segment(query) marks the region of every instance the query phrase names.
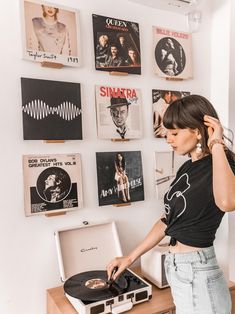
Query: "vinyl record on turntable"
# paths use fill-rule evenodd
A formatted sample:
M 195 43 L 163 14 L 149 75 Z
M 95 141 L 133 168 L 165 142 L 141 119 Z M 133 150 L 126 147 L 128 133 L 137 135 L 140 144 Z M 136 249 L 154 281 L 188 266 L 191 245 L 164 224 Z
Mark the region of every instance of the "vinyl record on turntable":
M 106 271 L 94 270 L 96 271 L 89 271 L 77 274 L 71 277 L 65 282 L 64 287 L 65 293 L 75 298 L 80 299 L 83 301 L 89 301 L 89 302 L 102 300 L 120 295 L 126 291 L 128 287 L 128 283 L 125 277 L 121 275 L 118 279 L 111 284 L 112 285 L 107 284 L 107 280 L 108 280 Z

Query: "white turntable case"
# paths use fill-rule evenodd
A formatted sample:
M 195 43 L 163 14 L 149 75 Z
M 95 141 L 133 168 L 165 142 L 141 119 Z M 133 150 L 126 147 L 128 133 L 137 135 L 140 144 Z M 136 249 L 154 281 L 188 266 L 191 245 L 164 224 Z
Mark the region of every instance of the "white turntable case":
M 117 256 L 122 256 L 122 251 L 115 223 L 109 221 L 96 224 L 85 224 L 71 228 L 56 231 L 55 236 L 61 279 L 63 282 L 72 276 L 86 271 L 99 270 L 105 270 L 107 265 L 110 260 Z M 152 292 L 151 285 L 139 277 L 129 269 L 127 270 L 140 279 L 147 286 L 132 292 L 131 296 L 125 293 L 116 297 L 112 298 L 111 302 L 107 299 L 88 304 L 84 304 L 81 300 L 66 294 L 66 296 L 79 314 L 91 314 L 110 313 L 117 314 L 131 309 L 135 304 L 150 300 Z
M 148 252 L 141 256 L 141 273 L 143 277 L 147 279 L 157 286 L 159 288 L 164 288 L 169 286 L 166 276 L 165 271 L 164 263 L 165 257 L 167 253 L 169 250 L 169 245 L 166 243 L 157 245 L 152 249 L 148 251 Z

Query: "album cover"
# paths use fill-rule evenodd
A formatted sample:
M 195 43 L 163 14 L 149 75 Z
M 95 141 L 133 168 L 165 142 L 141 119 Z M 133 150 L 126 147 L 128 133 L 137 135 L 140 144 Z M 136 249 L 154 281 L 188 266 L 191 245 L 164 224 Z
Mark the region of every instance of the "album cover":
M 154 26 L 153 29 L 154 69 L 156 74 L 163 77 L 176 77 L 182 79 L 187 79 L 192 78 L 192 38 L 191 34 L 179 31 L 171 30 L 159 27 Z
M 98 194 L 99 206 L 119 204 L 135 202 L 144 200 L 144 187 L 142 166 L 141 151 L 123 151 L 121 152 L 97 152 L 96 155 L 97 170 L 98 186 Z
M 97 128 L 98 138 L 103 139 L 136 139 L 142 137 L 141 107 L 142 103 L 141 98 L 141 93 L 140 89 L 115 87 L 105 86 L 100 85 L 96 87 L 96 106 L 97 124 Z
M 163 125 L 163 116 L 168 106 L 174 101 L 183 97 L 190 95 L 190 92 L 183 91 L 161 90 L 153 89 L 152 92 L 153 114 L 153 125 L 154 137 L 158 138 L 162 138 L 166 137 L 166 130 L 164 126 Z
M 70 8 L 60 5 L 38 0 L 21 0 L 21 18 L 23 57 L 28 60 L 40 62 L 46 61 L 47 62 L 58 63 L 70 66 L 80 66 L 80 57 L 79 24 L 78 9 Z
M 160 152 L 155 152 L 155 181 L 157 197 L 159 199 L 163 199 L 165 194 L 168 190 L 171 184 L 175 177 L 177 172 L 180 167 L 180 166 L 189 158 L 184 156 L 174 153 L 174 151 L 168 151 L 162 152 L 158 151 Z
M 134 22 L 93 14 L 93 28 L 94 44 L 95 64 L 96 70 L 107 71 L 126 72 L 132 74 L 141 74 L 141 58 L 140 47 L 139 24 Z
M 24 140 L 82 140 L 82 120 L 81 97 L 80 84 L 76 83 L 25 78 L 21 78 L 22 104 L 23 126 L 23 134 Z
M 54 212 L 74 210 L 82 207 L 82 186 L 81 163 L 80 154 L 54 154 L 52 155 L 23 155 L 23 162 L 24 188 L 25 215 L 28 216 L 36 214 L 43 214 L 47 212 Z

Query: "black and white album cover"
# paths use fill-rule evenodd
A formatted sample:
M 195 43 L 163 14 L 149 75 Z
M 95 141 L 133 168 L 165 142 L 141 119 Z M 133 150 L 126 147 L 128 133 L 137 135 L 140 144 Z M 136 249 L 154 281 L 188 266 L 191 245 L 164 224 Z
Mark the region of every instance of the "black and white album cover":
M 97 170 L 98 186 L 98 194 L 99 206 L 107 205 L 111 205 L 135 202 L 144 200 L 144 187 L 142 166 L 141 151 L 121 151 L 119 152 L 97 152 L 96 155 Z
M 74 210 L 82 207 L 82 186 L 81 163 L 80 154 L 56 154 L 54 155 L 23 155 L 23 162 L 24 188 L 25 215 L 28 216 L 36 214 L 41 214 L 52 211 L 54 212 Z
M 82 120 L 81 97 L 80 84 L 76 83 L 25 78 L 21 78 L 22 102 L 23 126 L 23 136 L 25 140 L 82 140 Z
M 44 62 L 57 63 L 69 66 L 79 66 L 81 62 L 80 43 L 79 35 L 80 33 L 78 10 L 73 8 L 66 7 L 59 4 L 54 4 L 39 0 L 20 0 L 21 8 L 21 19 L 22 37 L 23 57 L 25 59 L 37 62 Z
M 153 38 L 154 60 L 154 65 L 155 73 L 163 77 L 176 77 L 181 79 L 185 79 L 192 78 L 192 43 L 191 34 L 179 31 L 171 30 L 159 27 L 153 26 Z
M 157 151 L 159 152 L 155 152 L 155 182 L 157 197 L 158 199 L 162 199 L 164 198 L 164 194 L 169 190 L 170 186 L 174 179 L 178 170 L 182 164 L 186 161 L 187 161 L 188 157 L 176 154 L 174 151 Z
M 95 63 L 96 70 L 107 71 L 126 72 L 132 74 L 141 74 L 141 59 L 140 46 L 139 27 L 138 23 L 123 20 L 111 17 L 102 16 L 93 14 L 93 29 L 94 41 Z
M 190 95 L 190 92 L 183 91 L 161 90 L 153 89 L 152 92 L 153 114 L 153 125 L 154 137 L 158 138 L 162 138 L 166 137 L 166 130 L 164 126 L 163 125 L 163 116 L 167 108 L 170 104 L 176 100 L 186 96 Z
M 136 139 L 142 136 L 141 106 L 142 103 L 141 98 L 141 93 L 140 89 L 123 87 L 115 87 L 99 85 L 100 86 L 96 86 L 96 104 L 97 124 L 97 128 L 98 138 L 105 139 Z

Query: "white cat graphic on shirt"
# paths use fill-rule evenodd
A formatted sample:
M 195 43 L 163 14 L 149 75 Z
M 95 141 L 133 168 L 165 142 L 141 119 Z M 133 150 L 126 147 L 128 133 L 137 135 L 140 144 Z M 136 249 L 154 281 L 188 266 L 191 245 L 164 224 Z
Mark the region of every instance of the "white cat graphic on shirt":
M 185 173 L 181 175 L 175 183 L 171 186 L 166 194 L 166 198 L 169 202 L 173 200 L 173 198 L 180 198 L 181 203 L 177 201 L 177 206 L 179 203 L 180 207 L 181 208 L 177 208 L 177 211 L 179 211 L 179 214 L 176 216 L 177 218 L 181 216 L 185 211 L 187 206 L 187 202 L 185 197 L 184 194 L 190 187 L 189 181 L 189 177 L 187 173 Z M 169 204 L 163 204 L 165 205 L 165 209 L 166 215 L 169 215 L 171 208 Z M 177 186 L 180 181 L 180 186 L 182 190 L 182 191 L 177 189 L 176 184 Z

